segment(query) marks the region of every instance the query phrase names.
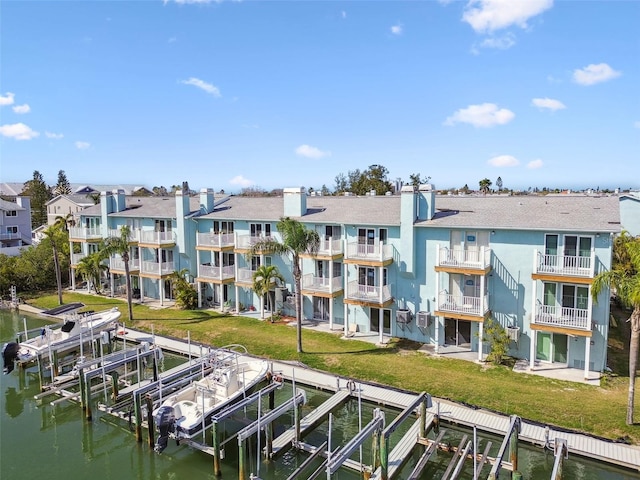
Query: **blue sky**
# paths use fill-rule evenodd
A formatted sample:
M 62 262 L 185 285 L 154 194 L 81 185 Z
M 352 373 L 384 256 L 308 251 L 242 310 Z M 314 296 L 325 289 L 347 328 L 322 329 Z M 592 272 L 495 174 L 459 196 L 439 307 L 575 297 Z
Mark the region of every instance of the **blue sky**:
M 231 192 L 250 185 L 267 189 L 296 186 L 334 188 L 336 175 L 375 164 L 387 166 L 391 180 L 420 172 L 440 188 L 468 186 L 477 189 L 479 179 L 501 177 L 505 187 L 639 188 L 640 182 L 640 1 L 473 0 L 469 1 L 246 1 L 242 2 L 172 1 L 5 1 L 0 11 L 0 181 L 27 181 L 37 168 L 52 185 L 62 168 L 71 182 L 86 183 L 131 183 L 169 186 L 187 180 L 192 188 L 210 187 Z

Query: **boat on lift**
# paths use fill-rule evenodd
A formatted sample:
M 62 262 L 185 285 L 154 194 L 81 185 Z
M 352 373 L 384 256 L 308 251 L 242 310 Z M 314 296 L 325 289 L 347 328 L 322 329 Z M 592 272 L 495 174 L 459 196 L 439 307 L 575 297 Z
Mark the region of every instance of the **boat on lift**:
M 174 438 L 178 443 L 184 439 L 191 439 L 211 424 L 212 416 L 253 392 L 260 383 L 267 380 L 269 369 L 268 361 L 244 356 L 246 349 L 238 344 L 214 350 L 207 361 L 212 370 L 202 378 L 194 381 L 187 386 L 166 396 L 152 413 L 159 434 L 154 450 L 160 454 L 167 446 L 169 438 Z M 238 352 L 238 347 L 245 350 Z

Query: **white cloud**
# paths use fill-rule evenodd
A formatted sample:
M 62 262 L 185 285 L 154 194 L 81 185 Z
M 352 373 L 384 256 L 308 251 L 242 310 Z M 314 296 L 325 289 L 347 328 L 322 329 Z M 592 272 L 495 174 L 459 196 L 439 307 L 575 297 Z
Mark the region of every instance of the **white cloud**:
M 553 6 L 553 0 L 527 0 L 523 1 L 505 0 L 470 0 L 466 5 L 462 20 L 468 23 L 478 33 L 488 33 L 509 27 L 515 25 L 521 28 L 528 28 L 527 21 L 531 18 L 540 14 Z
M 14 93 L 8 92 L 4 95 L 5 96 L 0 95 L 0 106 L 4 106 L 13 104 L 14 102 Z
M 18 140 L 29 140 L 39 136 L 39 133 L 33 130 L 28 126 L 22 123 L 17 123 L 15 124 L 8 124 L 0 126 L 0 135 Z
M 518 166 L 520 162 L 514 157 L 510 155 L 500 155 L 489 159 L 487 163 L 492 166 L 497 167 L 513 167 Z
M 341 11 L 341 17 L 344 19 L 346 19 L 347 15 L 346 11 L 342 10 L 344 11 Z
M 46 131 L 45 130 L 45 135 L 47 138 L 54 139 L 60 139 L 64 137 L 64 135 L 62 134 L 58 134 Z
M 228 182 L 232 185 L 236 185 L 240 187 L 245 188 L 251 186 L 255 184 L 255 182 L 251 180 L 245 178 L 241 175 L 238 175 L 234 177 Z
M 499 37 L 489 37 L 485 39 L 481 42 L 479 46 L 483 48 L 492 48 L 504 50 L 508 49 L 515 45 L 515 34 L 509 32 Z
M 318 159 L 326 156 L 330 156 L 331 152 L 321 150 L 315 147 L 309 145 L 303 144 L 296 148 L 295 151 L 296 154 L 307 158 Z
M 177 41 L 177 37 L 173 36 L 168 39 L 168 43 L 173 43 Z
M 391 33 L 398 36 L 402 34 L 403 32 L 403 26 L 399 23 L 395 25 L 393 25 L 390 29 Z
M 532 99 L 532 105 L 540 109 L 547 109 L 553 111 L 561 110 L 567 108 L 562 102 L 558 100 L 545 97 L 546 98 L 536 98 Z
M 90 146 L 91 146 L 89 142 L 81 141 L 76 141 L 75 144 L 76 148 L 82 150 L 90 148 Z
M 219 89 L 215 86 L 200 79 L 192 77 L 187 80 L 182 80 L 181 83 L 187 85 L 191 85 L 196 87 L 216 97 L 220 97 L 221 95 Z
M 497 125 L 503 125 L 510 122 L 516 116 L 513 112 L 507 109 L 499 109 L 498 106 L 492 103 L 485 103 L 477 105 L 471 105 L 464 109 L 457 110 L 454 114 L 445 120 L 444 125 L 448 126 L 452 126 L 458 123 L 467 123 L 477 127 L 491 127 Z
M 15 113 L 20 114 L 25 114 L 30 112 L 30 107 L 28 104 L 25 104 L 21 105 L 17 105 L 13 107 L 12 108 Z
M 581 69 L 574 70 L 573 74 L 573 78 L 576 83 L 587 86 L 607 81 L 620 76 L 622 72 L 613 70 L 608 64 L 604 63 L 598 64 L 591 64 Z
M 537 169 L 542 167 L 543 166 L 543 162 L 541 159 L 538 159 L 531 161 L 527 164 L 527 168 L 532 169 Z
M 640 128 L 640 121 L 636 121 L 635 123 L 634 121 L 634 127 L 636 128 Z

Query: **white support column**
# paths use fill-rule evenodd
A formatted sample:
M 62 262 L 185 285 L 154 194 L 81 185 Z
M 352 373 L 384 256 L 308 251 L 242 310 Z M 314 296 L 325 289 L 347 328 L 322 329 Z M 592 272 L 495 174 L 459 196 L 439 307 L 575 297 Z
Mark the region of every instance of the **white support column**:
M 75 269 L 72 268 L 70 269 L 71 273 L 71 287 L 72 291 L 75 291 L 76 289 L 76 276 Z
M 383 312 L 383 308 L 379 308 L 378 311 L 378 318 L 379 338 L 379 342 L 381 345 L 384 344 L 383 327 L 383 319 L 384 317 Z
M 384 267 L 380 265 L 379 270 L 378 278 L 379 292 L 379 301 L 381 305 L 383 302 L 383 286 L 384 288 L 383 281 L 383 275 Z M 380 244 L 381 249 L 382 248 L 382 244 Z
M 483 322 L 479 322 L 478 327 L 479 331 L 478 332 L 478 361 L 482 363 L 483 357 L 483 330 L 484 324 Z
M 584 337 L 585 339 L 585 362 L 584 375 L 584 379 L 587 380 L 589 379 L 589 375 L 590 353 L 591 341 L 591 337 Z
M 485 293 L 486 293 L 486 276 L 481 274 L 480 279 L 480 296 L 481 294 L 480 301 L 480 315 L 485 315 L 483 314 L 487 311 L 488 305 L 485 305 L 485 300 L 487 296 Z
M 240 312 L 240 308 L 239 303 L 240 303 L 239 298 L 239 288 L 237 284 L 234 286 L 235 290 L 235 296 L 236 312 L 238 313 Z M 237 274 L 237 265 L 235 268 Z
M 160 303 L 161 306 L 164 306 L 164 280 L 161 276 L 158 280 L 159 289 Z
M 434 337 L 435 343 L 435 353 L 438 354 L 439 352 L 439 345 L 440 341 L 439 337 L 440 331 L 440 321 L 442 317 L 438 316 L 435 316 L 435 326 L 434 324 L 435 333 Z
M 533 370 L 535 365 L 536 350 L 537 334 L 537 330 L 533 330 L 531 327 L 531 324 L 535 323 L 536 308 L 537 296 L 537 280 L 532 280 L 532 300 L 530 318 L 530 322 L 528 326 L 530 334 L 530 355 L 529 366 L 530 370 Z M 537 258 L 537 254 L 538 253 L 534 252 L 534 259 Z
M 348 337 L 348 304 L 343 301 L 344 315 L 344 337 Z M 344 273 L 343 281 L 346 288 L 345 289 L 346 291 L 345 298 L 348 294 L 348 267 L 346 263 L 343 263 Z M 345 238 L 345 240 L 345 253 L 347 245 Z
M 110 279 L 110 295 L 112 299 L 115 295 L 114 275 L 111 271 L 110 271 L 109 273 Z
M 141 276 L 139 276 L 139 280 L 140 298 L 140 303 L 143 304 L 144 302 L 144 278 Z
M 343 332 L 344 337 L 348 337 L 348 323 L 349 325 L 348 316 L 348 304 L 346 303 L 344 303 L 344 334 Z
M 223 290 L 223 286 L 222 284 L 218 284 L 218 296 L 220 304 L 220 310 L 221 312 L 224 311 L 224 307 Z
M 197 281 L 196 284 L 197 284 L 198 302 L 198 308 L 202 308 L 202 290 L 200 281 Z
M 329 326 L 331 332 L 333 330 L 334 316 L 334 298 L 330 296 L 329 301 Z
M 200 267 L 201 263 L 200 254 L 201 253 L 200 250 L 196 250 L 196 261 L 197 271 L 196 276 L 199 277 L 200 275 Z

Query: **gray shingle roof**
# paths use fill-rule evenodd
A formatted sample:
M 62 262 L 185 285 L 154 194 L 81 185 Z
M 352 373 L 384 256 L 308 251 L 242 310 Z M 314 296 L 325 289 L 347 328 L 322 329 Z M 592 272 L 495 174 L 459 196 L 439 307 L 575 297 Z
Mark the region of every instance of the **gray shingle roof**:
M 16 203 L 0 199 L 0 210 L 5 211 L 24 211 L 25 209 Z

